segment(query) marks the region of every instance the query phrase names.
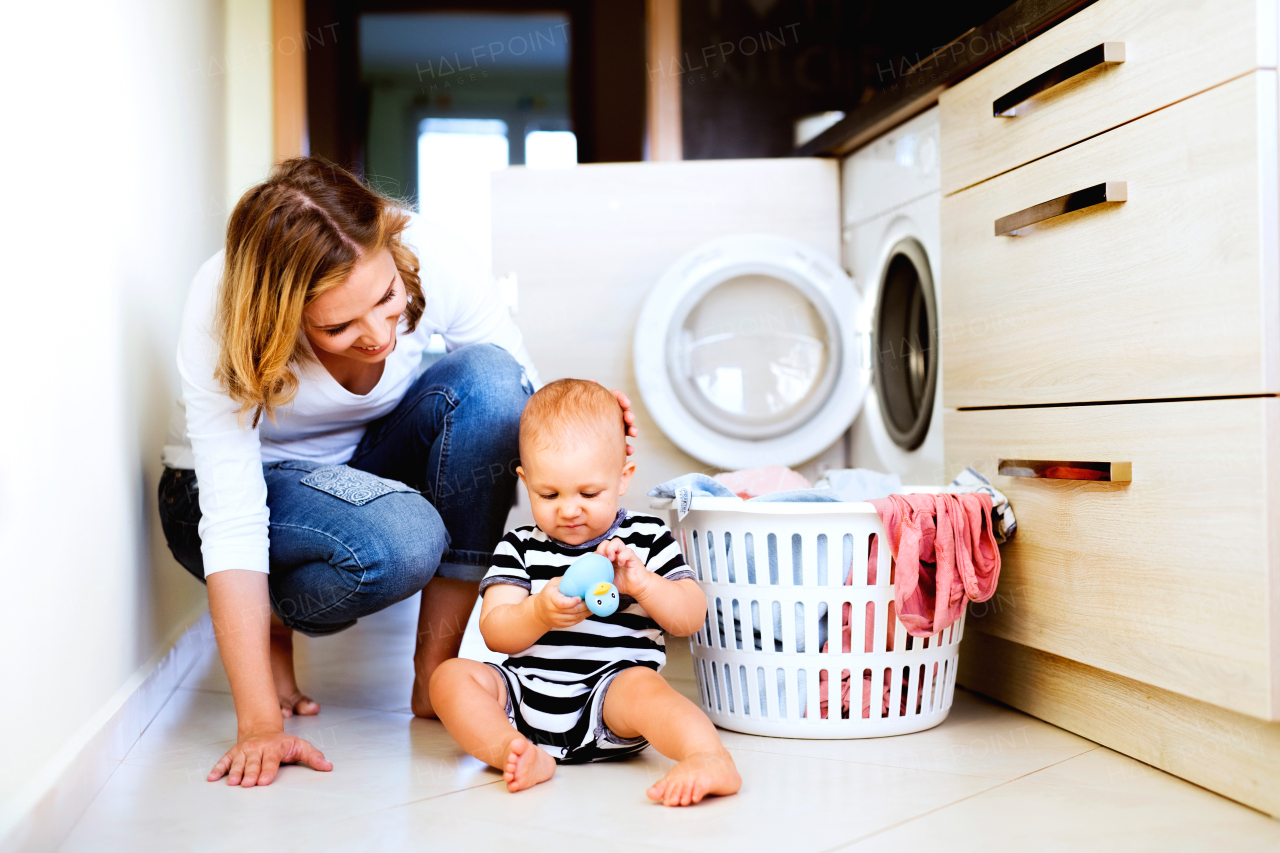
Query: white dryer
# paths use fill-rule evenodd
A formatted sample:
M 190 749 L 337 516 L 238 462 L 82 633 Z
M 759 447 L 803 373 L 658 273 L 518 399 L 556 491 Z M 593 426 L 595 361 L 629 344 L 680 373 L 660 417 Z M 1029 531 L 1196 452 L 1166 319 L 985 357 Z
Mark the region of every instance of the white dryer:
M 839 439 L 860 411 L 871 375 L 860 365 L 864 348 L 857 322 L 863 311 L 861 293 L 835 261 L 796 240 L 769 234 L 736 234 L 711 241 L 684 255 L 667 269 L 650 291 L 637 321 L 633 349 L 635 376 L 645 404 L 664 434 L 689 455 L 725 470 L 770 465 L 798 465 Z
M 858 324 L 864 346 L 860 365 L 869 390 L 862 415 L 854 429 L 855 458 L 860 465 L 898 473 L 904 482 L 923 485 L 941 484 L 944 478 L 939 331 L 940 180 L 938 111 L 935 107 L 889 132 L 850 155 L 843 163 L 842 176 L 845 263 L 860 287 L 863 300 Z

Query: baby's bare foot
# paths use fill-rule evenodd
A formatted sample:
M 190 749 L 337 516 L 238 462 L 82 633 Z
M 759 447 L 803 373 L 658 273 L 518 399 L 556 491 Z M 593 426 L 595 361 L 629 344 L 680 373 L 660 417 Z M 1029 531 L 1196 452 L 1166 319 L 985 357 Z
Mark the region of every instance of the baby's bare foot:
M 719 752 L 693 755 L 678 763 L 660 780 L 648 790 L 647 797 L 668 806 L 685 806 L 698 803 L 707 795 L 732 795 L 741 788 L 741 778 L 727 749 Z
M 554 775 L 556 768 L 555 759 L 522 736 L 517 736 L 509 745 L 504 777 L 509 791 L 514 792 L 526 789 L 549 779 Z

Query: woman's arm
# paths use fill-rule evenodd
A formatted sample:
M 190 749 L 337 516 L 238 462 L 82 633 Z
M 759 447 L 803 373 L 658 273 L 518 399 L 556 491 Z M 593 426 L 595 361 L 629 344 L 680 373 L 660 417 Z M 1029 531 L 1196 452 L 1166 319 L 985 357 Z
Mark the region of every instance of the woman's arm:
M 492 585 L 485 591 L 480 618 L 480 628 L 486 644 L 491 650 L 506 654 L 517 654 L 532 646 L 548 631 L 570 627 L 584 620 L 590 613 L 581 598 L 563 596 L 558 589 L 560 578 L 549 581 L 537 595 L 531 595 L 521 586 L 505 583 Z
M 270 664 L 270 630 L 268 509 L 258 430 L 239 423 L 236 406 L 214 378 L 218 346 L 212 334 L 215 297 L 222 270 L 222 252 L 200 267 L 189 292 L 176 356 L 186 414 L 186 432 L 192 448 L 202 514 L 200 526 L 202 559 L 215 635 L 231 687 L 237 715 L 237 743 L 212 769 L 210 781 L 228 775 L 228 782 L 246 787 L 271 783 L 280 763 L 301 762 L 325 771 L 332 767 L 309 743 L 285 733 Z
M 221 657 L 229 679 L 237 717 L 237 742 L 217 763 L 207 778 L 211 782 L 228 775 L 228 784 L 246 787 L 271 784 L 281 764 L 303 763 L 317 770 L 327 771 L 333 768 L 319 750 L 306 741 L 283 731 L 281 711 L 272 677 L 269 653 L 270 608 L 266 574 L 254 571 L 228 570 L 210 576 L 207 581 L 212 622 Z

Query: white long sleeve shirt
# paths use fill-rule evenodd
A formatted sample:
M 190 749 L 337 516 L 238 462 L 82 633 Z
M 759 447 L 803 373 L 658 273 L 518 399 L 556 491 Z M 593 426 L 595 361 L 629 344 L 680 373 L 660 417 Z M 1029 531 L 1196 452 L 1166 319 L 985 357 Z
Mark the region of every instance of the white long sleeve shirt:
M 433 333 L 442 335 L 449 353 L 467 344 L 487 342 L 501 346 L 517 359 L 536 388 L 539 378 L 489 270 L 452 234 L 413 215 L 401 239 L 418 255 L 425 311 L 412 334 L 401 321 L 396 347 L 386 360 L 381 379 L 367 395 L 357 395 L 345 389 L 314 359 L 293 366 L 300 384 L 294 401 L 276 410 L 275 422 L 263 416 L 255 429 L 249 415 L 242 426 L 237 418 L 238 408 L 214 377 L 218 348 L 213 329 L 224 254 L 220 251 L 199 268 L 188 294 L 176 355 L 183 395 L 176 408 L 164 454 L 166 466 L 196 470 L 202 516 L 199 527 L 206 576 L 229 568 L 269 572 L 267 495 L 262 463 L 294 459 L 334 465 L 349 461 L 369 422 L 392 412 L 421 371 L 422 356 Z

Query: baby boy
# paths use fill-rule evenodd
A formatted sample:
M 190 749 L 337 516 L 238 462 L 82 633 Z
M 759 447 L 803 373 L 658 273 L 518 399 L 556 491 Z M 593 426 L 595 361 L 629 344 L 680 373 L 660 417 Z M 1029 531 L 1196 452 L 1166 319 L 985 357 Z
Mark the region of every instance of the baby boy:
M 671 806 L 695 804 L 705 796 L 734 794 L 740 787 L 740 775 L 707 716 L 657 674 L 665 662 L 663 631 L 688 637 L 704 622 L 706 601 L 669 530 L 659 518 L 618 509 L 636 467 L 626 456 L 623 413 L 613 394 L 594 382 L 566 379 L 549 384 L 531 397 L 520 421 L 520 478 L 527 488 L 536 524 L 508 532 L 495 551 L 492 566 L 482 582 L 481 632 L 489 648 L 510 655 L 501 666 L 454 658 L 438 668 L 430 682 L 431 703 L 450 733 L 468 753 L 502 771 L 509 791 L 523 790 L 553 777 L 558 763 L 582 763 L 628 756 L 651 745 L 678 763 L 647 792 L 650 798 Z M 559 593 L 560 576 L 575 559 L 593 551 L 611 559 L 621 600 L 615 614 L 604 618 L 592 615 L 581 599 Z

